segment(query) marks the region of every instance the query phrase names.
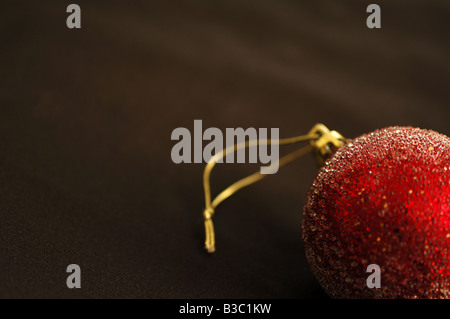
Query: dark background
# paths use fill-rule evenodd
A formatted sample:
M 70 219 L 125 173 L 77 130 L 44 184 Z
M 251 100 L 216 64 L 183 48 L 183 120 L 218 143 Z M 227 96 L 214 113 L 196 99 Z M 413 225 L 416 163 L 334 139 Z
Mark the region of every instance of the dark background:
M 202 172 L 203 164 L 174 164 L 171 160 L 171 131 L 179 126 L 193 130 L 193 119 L 203 119 L 203 127 L 279 127 L 281 137 L 304 134 L 318 121 L 350 138 L 389 125 L 409 125 L 432 129 L 450 135 L 449 121 L 450 45 L 448 39 L 450 23 L 450 3 L 446 0 L 398 1 L 376 1 L 382 8 L 382 29 L 372 30 L 366 27 L 368 1 L 229 1 L 77 1 L 82 10 L 82 30 L 71 30 L 66 27 L 67 1 L 2 1 L 0 12 L 0 297 L 225 298 L 289 298 L 326 297 L 308 268 L 303 249 L 300 229 L 302 206 L 318 168 L 309 155 L 224 202 L 216 211 L 217 252 L 211 256 L 204 253 Z M 258 165 L 222 165 L 213 172 L 213 193 L 257 169 Z M 82 270 L 82 289 L 66 288 L 66 266 L 76 262 Z

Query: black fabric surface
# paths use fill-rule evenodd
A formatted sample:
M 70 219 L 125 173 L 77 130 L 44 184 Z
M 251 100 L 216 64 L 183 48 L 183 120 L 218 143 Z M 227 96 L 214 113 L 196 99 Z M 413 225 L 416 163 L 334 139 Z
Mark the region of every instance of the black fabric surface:
M 228 199 L 216 211 L 217 252 L 212 256 L 204 253 L 202 164 L 174 164 L 171 160 L 171 131 L 179 126 L 193 130 L 193 119 L 202 119 L 204 128 L 211 127 L 278 127 L 282 137 L 304 134 L 318 121 L 350 138 L 389 125 L 409 125 L 431 129 L 449 135 L 449 52 L 450 3 L 446 0 L 378 2 L 382 9 L 382 29 L 372 31 L 365 26 L 367 1 L 229 1 L 77 1 L 82 10 L 82 29 L 70 30 L 65 26 L 67 1 L 3 1 L 0 13 L 0 89 L 0 298 L 82 298 L 326 298 L 309 269 L 304 254 L 300 231 L 302 208 L 317 168 L 311 156 L 296 161 L 274 175 Z M 214 170 L 212 184 L 214 193 L 257 169 L 256 165 L 224 164 Z M 66 288 L 66 267 L 74 262 L 82 268 L 82 289 Z

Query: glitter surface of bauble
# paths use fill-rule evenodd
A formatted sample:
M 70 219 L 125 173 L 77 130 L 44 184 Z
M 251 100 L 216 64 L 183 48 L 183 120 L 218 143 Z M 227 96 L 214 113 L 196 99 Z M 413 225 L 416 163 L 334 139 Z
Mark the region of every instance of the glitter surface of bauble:
M 323 288 L 331 297 L 340 298 L 450 298 L 450 138 L 433 131 L 407 127 L 389 127 L 358 137 L 337 150 L 321 169 L 312 185 L 304 208 L 302 228 L 307 258 L 314 274 Z M 371 274 L 365 271 L 370 264 L 378 264 L 381 270 L 381 288 L 368 288 L 367 279 Z

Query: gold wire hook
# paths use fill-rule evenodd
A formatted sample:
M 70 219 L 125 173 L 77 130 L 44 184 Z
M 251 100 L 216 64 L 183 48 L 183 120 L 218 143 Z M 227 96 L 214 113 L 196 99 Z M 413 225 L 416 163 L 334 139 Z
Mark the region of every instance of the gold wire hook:
M 336 131 L 330 131 L 324 124 L 318 123 L 310 130 L 309 134 L 314 134 L 319 137 L 310 141 L 310 145 L 314 148 L 313 152 L 317 163 L 320 167 L 324 165 L 326 160 L 334 153 L 334 151 L 349 141 Z
M 287 145 L 306 141 L 310 141 L 310 145 L 305 146 L 280 158 L 278 161 L 278 168 L 283 166 L 312 151 L 313 151 L 317 162 L 321 167 L 334 150 L 344 145 L 348 140 L 336 131 L 331 131 L 324 125 L 319 123 L 314 126 L 308 134 L 274 141 L 270 139 L 266 140 L 256 140 L 244 142 L 226 148 L 220 152 L 216 153 L 208 162 L 205 167 L 203 175 L 203 181 L 205 201 L 205 208 L 203 213 L 205 232 L 205 249 L 210 253 L 215 252 L 215 239 L 214 226 L 212 220 L 216 207 L 226 199 L 241 189 L 257 182 L 267 176 L 263 174 L 259 171 L 251 175 L 239 180 L 228 187 L 220 193 L 211 202 L 210 179 L 211 172 L 217 162 L 222 159 L 227 155 L 242 149 L 262 145 L 262 144 L 269 145 L 275 144 L 282 145 Z

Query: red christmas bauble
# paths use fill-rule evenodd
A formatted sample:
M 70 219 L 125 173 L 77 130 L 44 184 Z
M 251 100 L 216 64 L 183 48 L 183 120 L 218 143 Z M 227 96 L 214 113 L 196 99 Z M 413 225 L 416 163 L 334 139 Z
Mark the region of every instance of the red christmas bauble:
M 312 185 L 304 208 L 302 228 L 307 258 L 313 272 L 324 289 L 330 296 L 338 298 L 450 298 L 450 138 L 433 131 L 407 127 L 391 127 L 360 136 L 337 150 L 321 169 Z M 380 268 L 381 288 L 369 288 L 366 281 L 371 274 L 366 271 L 369 264 L 377 264 Z

